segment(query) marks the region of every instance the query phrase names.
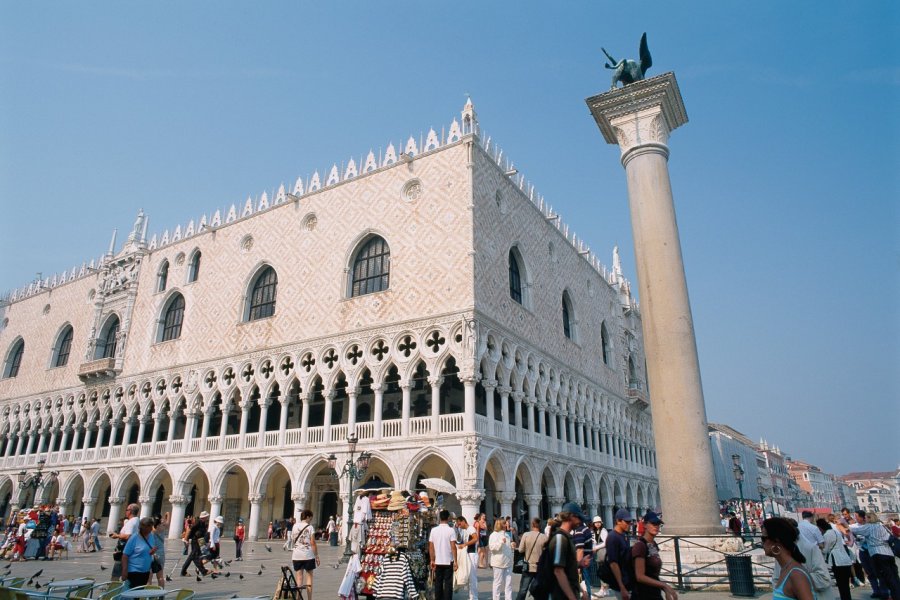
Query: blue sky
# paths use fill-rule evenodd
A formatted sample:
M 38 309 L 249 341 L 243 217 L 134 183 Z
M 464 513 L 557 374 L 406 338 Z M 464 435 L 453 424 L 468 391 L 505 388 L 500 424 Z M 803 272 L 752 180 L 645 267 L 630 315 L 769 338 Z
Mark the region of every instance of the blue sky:
M 649 75 L 675 70 L 691 121 L 671 137 L 670 165 L 699 347 L 708 416 L 834 472 L 895 468 L 900 462 L 896 434 L 900 405 L 898 193 L 900 189 L 900 52 L 896 43 L 900 13 L 896 3 L 752 2 L 391 3 L 203 2 L 0 2 L 0 289 L 9 289 L 103 253 L 113 228 L 128 231 L 140 206 L 150 215 L 150 231 L 156 233 L 319 170 L 450 122 L 471 92 L 483 128 L 608 265 L 616 243 L 632 279 L 634 264 L 624 176 L 615 147 L 605 145 L 583 101 L 610 86 L 600 46 L 618 57 L 636 57 L 640 34 L 647 31 L 654 64 Z

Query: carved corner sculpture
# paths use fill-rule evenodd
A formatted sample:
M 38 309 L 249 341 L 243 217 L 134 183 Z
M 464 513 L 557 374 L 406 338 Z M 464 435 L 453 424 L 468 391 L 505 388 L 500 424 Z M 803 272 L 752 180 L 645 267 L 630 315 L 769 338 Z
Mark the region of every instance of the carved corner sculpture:
M 611 89 L 615 89 L 617 82 L 621 81 L 624 86 L 643 79 L 646 72 L 652 65 L 652 60 L 647 43 L 646 31 L 642 36 L 640 43 L 639 56 L 639 60 L 624 59 L 620 61 L 616 61 L 604 48 L 601 48 L 612 64 L 606 62 L 605 67 L 614 71 L 611 85 Z

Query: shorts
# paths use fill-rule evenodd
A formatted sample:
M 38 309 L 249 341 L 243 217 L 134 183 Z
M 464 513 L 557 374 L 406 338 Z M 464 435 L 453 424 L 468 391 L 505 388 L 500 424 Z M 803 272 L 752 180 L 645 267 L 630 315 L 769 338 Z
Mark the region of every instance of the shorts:
M 486 536 L 481 536 L 479 539 L 479 547 L 483 548 L 488 546 L 488 537 Z
M 310 559 L 306 560 L 293 560 L 293 567 L 295 571 L 305 571 L 310 572 L 316 569 L 316 559 Z

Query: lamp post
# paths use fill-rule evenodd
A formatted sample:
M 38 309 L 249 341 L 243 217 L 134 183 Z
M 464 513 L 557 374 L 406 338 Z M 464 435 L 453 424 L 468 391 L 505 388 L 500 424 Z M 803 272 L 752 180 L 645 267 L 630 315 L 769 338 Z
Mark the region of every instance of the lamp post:
M 53 482 L 58 476 L 58 471 L 51 471 L 45 474 L 43 471 L 46 461 L 42 456 L 37 463 L 37 468 L 35 472 L 31 474 L 24 470 L 20 471 L 17 475 L 20 490 L 32 489 L 36 494 L 37 490 Z
M 349 534 L 351 523 L 354 488 L 354 482 L 361 480 L 367 470 L 371 455 L 365 450 L 354 460 L 358 438 L 354 433 L 347 438 L 349 449 L 349 457 L 344 464 L 339 474 L 337 470 L 337 458 L 332 452 L 327 459 L 334 478 L 339 480 L 344 477 L 348 477 L 348 501 L 347 505 L 345 550 L 338 564 L 348 563 L 353 554 Z
M 734 477 L 739 487 L 739 494 L 741 506 L 741 511 L 743 520 L 742 525 L 742 531 L 745 537 L 749 532 L 747 521 L 746 511 L 744 503 L 743 488 L 744 470 L 741 461 L 741 457 L 738 453 L 732 455 Z

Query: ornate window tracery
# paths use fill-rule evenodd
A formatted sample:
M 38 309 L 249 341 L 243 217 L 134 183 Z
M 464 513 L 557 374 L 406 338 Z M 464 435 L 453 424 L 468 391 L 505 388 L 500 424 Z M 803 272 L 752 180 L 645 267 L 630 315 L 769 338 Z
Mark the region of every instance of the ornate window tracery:
M 62 367 L 67 365 L 71 350 L 71 346 L 73 337 L 73 329 L 71 325 L 68 325 L 63 331 L 59 338 L 54 350 L 55 356 L 53 362 L 53 367 Z
M 184 297 L 179 293 L 174 296 L 167 304 L 161 323 L 161 328 L 159 340 L 163 342 L 180 338 L 185 306 Z
M 19 338 L 13 345 L 9 351 L 4 369 L 3 378 L 14 378 L 18 375 L 24 353 L 25 344 L 23 339 Z
M 120 326 L 120 322 L 118 316 L 114 316 L 108 320 L 97 342 L 96 358 L 100 359 L 107 358 L 115 358 L 116 354 L 118 337 Z
M 196 250 L 191 257 L 188 272 L 187 282 L 190 283 L 197 281 L 199 276 L 202 254 L 200 250 Z

